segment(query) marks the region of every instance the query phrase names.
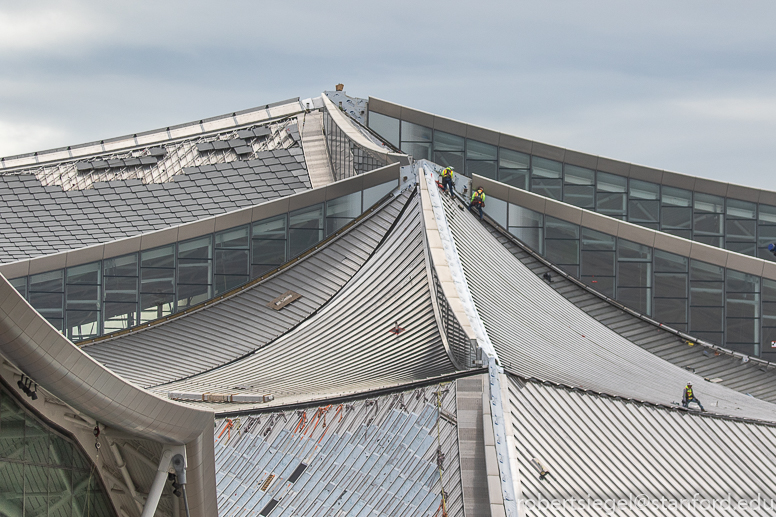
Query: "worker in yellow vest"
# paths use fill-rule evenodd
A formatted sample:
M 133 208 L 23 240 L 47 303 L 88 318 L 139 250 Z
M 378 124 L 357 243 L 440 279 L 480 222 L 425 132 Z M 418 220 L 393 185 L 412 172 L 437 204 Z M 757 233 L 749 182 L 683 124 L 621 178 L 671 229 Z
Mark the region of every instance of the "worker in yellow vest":
M 447 188 L 449 184 L 450 190 L 450 195 L 453 196 L 454 178 L 454 171 L 453 167 L 447 167 L 442 170 L 441 176 L 442 182 L 443 192 L 447 193 Z
M 688 408 L 689 404 L 693 402 L 697 403 L 701 411 L 705 411 L 701 403 L 698 398 L 694 396 L 694 393 L 692 387 L 692 383 L 688 382 L 684 389 L 683 394 L 682 403 L 683 407 Z
M 485 195 L 483 187 L 480 186 L 472 195 L 471 200 L 470 207 L 469 205 L 470 210 L 476 208 L 479 214 L 479 218 L 482 219 L 483 217 L 483 209 L 485 205 Z

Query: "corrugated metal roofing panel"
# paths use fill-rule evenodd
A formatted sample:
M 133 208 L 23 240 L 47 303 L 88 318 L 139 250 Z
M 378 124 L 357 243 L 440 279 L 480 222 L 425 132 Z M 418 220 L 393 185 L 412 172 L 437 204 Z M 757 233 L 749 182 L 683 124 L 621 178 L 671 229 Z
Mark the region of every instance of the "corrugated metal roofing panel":
M 703 346 L 690 346 L 678 336 L 623 311 L 617 307 L 582 288 L 570 280 L 558 275 L 553 275 L 552 288 L 574 303 L 578 307 L 619 334 L 657 356 L 707 379 L 721 379 L 720 384 L 770 402 L 776 402 L 776 366 L 767 367 L 757 361 L 744 362 L 739 358 L 730 355 L 722 354 Z M 540 276 L 549 269 L 525 250 L 515 241 L 506 237 L 493 226 L 487 225 L 488 230 L 508 250 L 535 274 Z
M 90 355 L 124 377 L 146 387 L 166 383 L 203 372 L 237 359 L 264 346 L 299 324 L 331 299 L 364 264 L 396 219 L 410 196 L 406 193 L 391 201 L 352 229 L 313 254 L 276 275 L 224 301 L 194 313 L 183 315 L 167 323 L 83 347 Z M 279 311 L 271 309 L 266 304 L 290 289 L 302 296 Z
M 460 211 L 449 199 L 446 203 L 447 216 L 475 303 L 503 366 L 516 374 L 656 403 L 669 404 L 680 401 L 683 387 L 688 380 L 694 383 L 698 396 L 708 410 L 729 415 L 776 421 L 776 405 L 753 398 L 714 383 L 704 382 L 702 377 L 695 375 L 652 354 L 603 325 L 549 287 L 543 280 L 518 260 L 468 211 Z
M 714 510 L 701 505 L 730 499 L 736 504 L 740 500 L 755 501 L 760 497 L 767 504 L 741 512 L 747 515 L 773 515 L 773 509 L 767 503 L 776 496 L 772 481 L 773 470 L 776 463 L 776 429 L 769 426 L 730 420 L 611 398 L 528 381 L 510 376 L 509 405 L 519 478 L 514 480 L 527 517 L 543 515 L 733 515 L 719 506 Z M 555 499 L 568 506 L 552 509 L 546 508 Z M 549 473 L 542 480 L 536 459 Z M 600 500 L 598 508 L 582 507 L 590 501 Z M 622 508 L 611 507 L 624 500 Z
M 274 501 L 278 501 L 269 515 L 396 515 L 435 516 L 441 502 L 441 488 L 445 490 L 448 516 L 463 516 L 463 506 L 457 430 L 456 381 L 443 385 L 433 385 L 395 394 L 302 410 L 271 413 L 217 421 L 215 433 L 218 508 L 220 516 L 255 515 Z M 447 417 L 438 418 L 437 394 L 441 394 L 441 409 Z M 443 455 L 441 479 L 437 465 L 438 451 Z
M 425 267 L 424 243 L 422 238 L 419 201 L 415 195 L 393 230 L 371 258 L 330 302 L 311 318 L 262 349 L 238 361 L 187 379 L 154 388 L 158 393 L 177 392 L 221 392 L 238 388 L 247 393 L 272 393 L 277 404 L 396 385 L 455 372 L 443 345 L 431 302 L 431 294 Z M 390 332 L 397 324 L 404 330 L 397 334 Z

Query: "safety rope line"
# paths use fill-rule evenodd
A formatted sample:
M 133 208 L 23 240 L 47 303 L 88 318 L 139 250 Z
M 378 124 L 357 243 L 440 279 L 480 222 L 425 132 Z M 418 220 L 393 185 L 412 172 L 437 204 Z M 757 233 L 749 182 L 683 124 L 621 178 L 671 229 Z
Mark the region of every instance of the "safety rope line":
M 436 424 L 437 430 L 437 441 L 438 445 L 437 452 L 437 463 L 440 480 L 441 500 L 440 506 L 442 511 L 442 517 L 446 517 L 448 516 L 446 508 L 446 493 L 444 489 L 442 466 L 442 461 L 440 460 L 441 454 L 441 435 L 440 424 L 442 407 L 441 409 L 441 384 L 439 384 L 437 391 L 437 420 Z M 439 507 L 436 512 L 439 513 Z

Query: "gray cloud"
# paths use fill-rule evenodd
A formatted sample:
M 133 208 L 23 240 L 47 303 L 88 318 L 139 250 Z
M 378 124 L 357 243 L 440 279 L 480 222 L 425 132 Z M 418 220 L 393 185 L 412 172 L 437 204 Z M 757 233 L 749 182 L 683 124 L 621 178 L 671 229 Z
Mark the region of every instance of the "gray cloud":
M 115 3 L 87 1 L 0 3 L 0 154 L 6 155 L 100 139 L 188 121 L 295 96 L 308 97 L 343 81 L 351 95 L 380 97 L 431 112 L 558 145 L 671 170 L 776 190 L 772 169 L 775 157 L 776 113 L 776 35 L 772 29 L 776 4 L 762 0 L 737 5 L 696 1 L 639 3 L 603 0 L 580 3 L 557 0 L 525 2 L 491 1 L 472 3 L 442 1 L 375 3 L 349 1 L 225 2 L 185 1 Z

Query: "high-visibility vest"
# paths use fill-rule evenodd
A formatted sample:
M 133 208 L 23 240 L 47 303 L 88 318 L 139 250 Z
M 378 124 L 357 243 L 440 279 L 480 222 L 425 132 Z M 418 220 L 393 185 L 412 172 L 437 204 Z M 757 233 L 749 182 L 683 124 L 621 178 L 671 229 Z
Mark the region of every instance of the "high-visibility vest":
M 472 196 L 472 200 L 471 198 L 472 203 L 481 204 L 483 204 L 485 200 L 485 196 L 484 192 L 476 191 L 475 191 Z
M 453 174 L 453 173 L 452 169 L 448 168 L 444 168 L 442 172 L 442 177 L 444 178 L 449 176 L 452 180 Z
M 694 398 L 693 395 L 693 390 L 688 385 L 685 389 L 686 393 L 686 400 L 690 401 L 691 400 Z

